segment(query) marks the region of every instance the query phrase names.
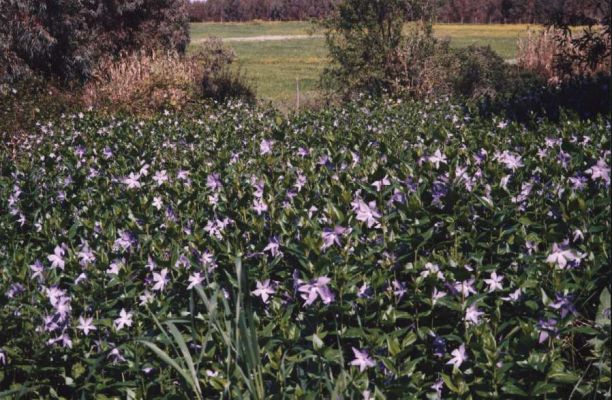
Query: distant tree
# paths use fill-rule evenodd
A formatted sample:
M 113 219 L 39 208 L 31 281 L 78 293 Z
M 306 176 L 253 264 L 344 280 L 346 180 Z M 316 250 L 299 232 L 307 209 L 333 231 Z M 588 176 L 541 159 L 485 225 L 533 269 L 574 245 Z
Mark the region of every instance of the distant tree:
M 420 0 L 344 0 L 337 7 L 330 17 L 321 24 L 326 28 L 326 41 L 332 63 L 324 72 L 323 79 L 327 86 L 335 87 L 348 93 L 363 91 L 375 94 L 379 94 L 389 86 L 389 62 L 395 55 L 402 45 L 404 40 L 403 31 L 405 21 L 422 19 L 427 21 L 429 34 L 431 32 L 430 15 L 426 16 L 431 10 L 432 2 Z
M 0 40 L 5 48 L 0 58 L 0 79 L 5 80 L 22 76 L 25 71 L 49 77 L 53 77 L 65 82 L 86 80 L 100 57 L 138 49 L 161 48 L 184 52 L 189 41 L 189 30 L 186 0 L 1 0 L 0 5 L 0 14 L 4 20 L 0 27 Z

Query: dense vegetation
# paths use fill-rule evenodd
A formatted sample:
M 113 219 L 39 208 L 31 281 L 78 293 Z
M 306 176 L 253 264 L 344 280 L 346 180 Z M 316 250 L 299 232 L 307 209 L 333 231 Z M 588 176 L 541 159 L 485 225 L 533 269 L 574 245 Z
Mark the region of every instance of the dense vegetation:
M 149 120 L 117 117 L 100 118 L 91 113 L 66 115 L 54 122 L 41 123 L 15 160 L 2 150 L 0 158 L 0 244 L 0 365 L 0 396 L 59 398 L 126 396 L 130 398 L 275 398 L 284 395 L 300 398 L 360 397 L 367 398 L 604 398 L 610 396 L 610 268 L 610 119 L 580 120 L 564 117 L 558 125 L 542 120 L 527 126 L 494 117 L 485 119 L 446 102 L 362 101 L 286 119 L 277 114 L 234 103 L 191 116 L 168 113 Z
M 437 21 L 443 23 L 546 23 L 554 14 L 574 15 L 574 23 L 580 20 L 584 23 L 589 19 L 600 18 L 607 12 L 597 7 L 606 6 L 607 0 L 426 0 L 421 2 L 437 8 Z M 206 1 L 191 1 L 189 7 L 189 16 L 192 21 L 214 21 L 225 22 L 229 21 L 270 20 L 302 20 L 327 17 L 332 12 L 334 5 L 339 4 L 340 0 L 208 0 Z

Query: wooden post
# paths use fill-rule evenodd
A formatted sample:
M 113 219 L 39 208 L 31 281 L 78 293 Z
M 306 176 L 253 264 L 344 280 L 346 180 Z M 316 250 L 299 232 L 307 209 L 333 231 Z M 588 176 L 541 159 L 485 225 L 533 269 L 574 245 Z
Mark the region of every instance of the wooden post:
M 296 77 L 296 107 L 297 111 L 299 111 L 300 105 L 300 100 L 299 83 L 299 77 Z

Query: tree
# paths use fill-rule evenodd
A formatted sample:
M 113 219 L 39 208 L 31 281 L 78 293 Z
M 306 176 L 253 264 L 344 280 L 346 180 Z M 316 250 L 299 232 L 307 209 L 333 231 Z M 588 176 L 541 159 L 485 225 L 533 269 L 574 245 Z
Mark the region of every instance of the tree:
M 404 21 L 420 19 L 428 21 L 430 31 L 430 2 L 418 0 L 344 0 L 322 24 L 326 29 L 326 41 L 333 66 L 325 70 L 323 80 L 327 86 L 343 90 L 347 93 L 363 91 L 378 95 L 389 87 L 389 62 L 402 45 L 404 38 L 403 33 Z
M 1 0 L 0 13 L 4 21 L 0 26 L 0 41 L 5 48 L 0 58 L 0 80 L 11 80 L 23 75 L 27 72 L 58 79 L 63 82 L 86 81 L 100 57 L 138 49 L 161 48 L 184 52 L 189 40 L 189 30 L 186 0 Z

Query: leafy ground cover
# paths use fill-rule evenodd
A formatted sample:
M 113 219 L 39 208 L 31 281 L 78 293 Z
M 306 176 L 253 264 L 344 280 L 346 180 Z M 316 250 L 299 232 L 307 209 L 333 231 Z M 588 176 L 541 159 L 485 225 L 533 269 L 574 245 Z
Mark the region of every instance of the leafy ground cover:
M 91 113 L 67 115 L 54 123 L 43 123 L 17 162 L 2 153 L 0 183 L 0 289 L 0 396 L 35 398 L 197 398 L 329 398 L 338 395 L 348 398 L 609 398 L 610 360 L 609 345 L 610 121 L 563 118 L 558 125 L 540 121 L 531 127 L 494 118 L 483 119 L 449 103 L 363 102 L 285 119 L 275 112 L 231 104 L 194 117 L 167 113 L 149 121 L 127 118 L 100 118 Z
M 320 74 L 328 62 L 325 41 L 321 36 L 323 32 L 314 31 L 315 36 L 308 39 L 279 41 L 243 42 L 232 42 L 228 43 L 236 52 L 239 64 L 253 80 L 258 90 L 258 95 L 265 100 L 269 100 L 282 109 L 289 110 L 296 108 L 296 79 L 299 79 L 302 104 L 317 97 L 317 86 Z M 460 48 L 475 45 L 489 45 L 499 54 L 506 59 L 515 59 L 518 39 L 528 33 L 529 26 L 524 24 L 510 24 L 506 25 L 496 24 L 436 24 L 433 31 L 437 37 L 450 39 L 452 47 Z M 305 35 L 312 32 L 313 26 L 310 22 L 258 22 L 241 23 L 191 23 L 191 32 L 192 48 L 202 39 L 209 36 L 215 36 L 224 38 L 249 37 L 271 35 Z

